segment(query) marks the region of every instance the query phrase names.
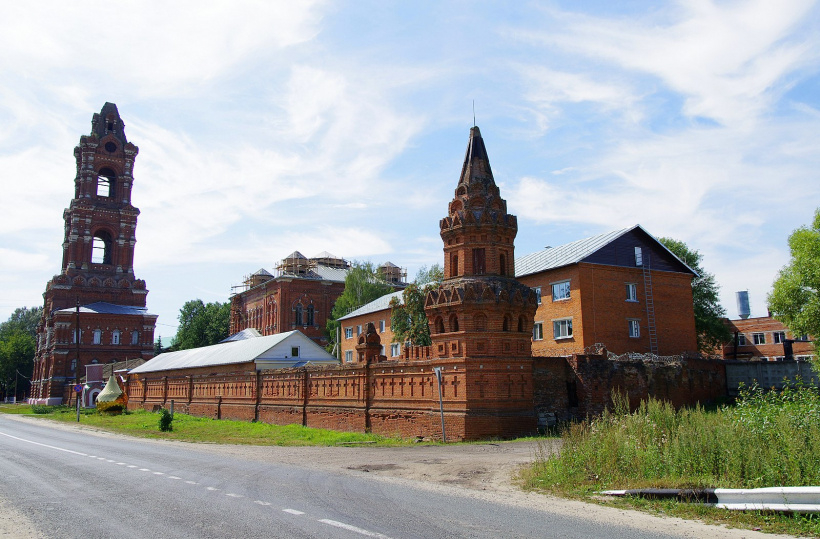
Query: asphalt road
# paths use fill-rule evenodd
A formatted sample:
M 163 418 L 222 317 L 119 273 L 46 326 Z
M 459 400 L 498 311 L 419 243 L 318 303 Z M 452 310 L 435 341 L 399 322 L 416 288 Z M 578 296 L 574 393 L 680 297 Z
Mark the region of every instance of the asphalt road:
M 673 537 L 668 530 L 655 533 L 631 526 L 553 512 L 548 507 L 537 509 L 497 503 L 451 492 L 439 493 L 411 486 L 292 465 L 272 464 L 198 451 L 194 445 L 189 449 L 121 437 L 104 438 L 11 419 L 0 414 L 0 481 L 3 496 L 11 506 L 28 517 L 45 536 L 57 538 L 121 538 L 330 537 L 351 538 L 374 537 L 408 538 L 493 537 L 630 538 Z

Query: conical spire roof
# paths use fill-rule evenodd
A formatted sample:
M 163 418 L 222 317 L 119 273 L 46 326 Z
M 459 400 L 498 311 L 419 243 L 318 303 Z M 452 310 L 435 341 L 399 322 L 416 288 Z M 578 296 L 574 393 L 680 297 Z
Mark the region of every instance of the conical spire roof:
M 116 104 L 108 102 L 106 102 L 102 108 L 99 114 L 94 114 L 92 121 L 92 133 L 101 138 L 107 134 L 111 133 L 124 144 L 128 142 L 127 141 L 124 130 L 125 126 L 119 114 Z
M 495 185 L 494 179 L 489 160 L 482 136 L 478 127 L 475 126 L 470 129 L 470 135 L 460 178 L 459 185 L 464 184 L 469 185 L 480 182 L 486 185 Z

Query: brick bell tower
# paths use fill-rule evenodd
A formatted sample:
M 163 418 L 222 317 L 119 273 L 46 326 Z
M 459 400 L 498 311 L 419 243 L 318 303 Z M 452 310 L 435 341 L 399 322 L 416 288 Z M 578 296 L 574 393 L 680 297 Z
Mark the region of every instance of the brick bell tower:
M 156 316 L 146 312 L 146 284 L 134 276 L 135 232 L 139 210 L 131 204 L 132 174 L 138 148 L 127 140 L 122 119 L 115 104 L 106 102 L 100 113 L 93 115 L 91 133 L 80 137 L 80 143 L 74 150 L 76 169 L 74 196 L 63 215 L 65 223 L 61 272 L 48 281 L 44 295 L 44 313 L 38 328 L 38 345 L 32 382 L 32 402 L 55 404 L 69 397 L 76 375 L 85 376 L 84 365 L 138 358 L 147 359 L 151 357 Z
M 460 177 L 446 217 L 440 220 L 440 234 L 444 244 L 444 279 L 440 287 L 427 295 L 425 309 L 430 325 L 433 354 L 439 358 L 460 358 L 464 364 L 466 388 L 466 438 L 474 438 L 493 435 L 508 436 L 535 431 L 532 376 L 531 335 L 537 303 L 534 291 L 514 278 L 514 240 L 517 234 L 517 218 L 510 215 L 495 183 L 485 145 L 478 127 L 472 127 Z

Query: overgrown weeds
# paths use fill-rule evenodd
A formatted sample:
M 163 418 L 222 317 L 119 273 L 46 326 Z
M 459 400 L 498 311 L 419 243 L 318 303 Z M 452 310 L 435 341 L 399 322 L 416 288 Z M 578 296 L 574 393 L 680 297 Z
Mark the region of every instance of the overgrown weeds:
M 797 486 L 820 485 L 820 396 L 817 389 L 797 383 L 781 391 L 765 391 L 757 386 L 743 389 L 736 403 L 709 412 L 700 407 L 676 410 L 670 404 L 652 399 L 642 402 L 637 410 L 630 411 L 625 396 L 613 395 L 614 407 L 598 418 L 566 426 L 562 434 L 563 445 L 558 455 L 552 458 L 543 451 L 525 477 L 527 486 L 573 497 L 586 497 L 595 492 L 608 489 L 659 488 L 757 488 L 771 486 Z M 809 519 L 813 533 L 820 531 L 816 520 Z

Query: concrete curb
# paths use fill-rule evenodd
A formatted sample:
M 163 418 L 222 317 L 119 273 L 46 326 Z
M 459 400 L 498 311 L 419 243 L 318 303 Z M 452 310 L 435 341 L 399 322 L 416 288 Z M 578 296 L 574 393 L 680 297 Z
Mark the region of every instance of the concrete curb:
M 696 502 L 713 504 L 717 507 L 731 510 L 750 511 L 771 511 L 805 513 L 820 513 L 820 487 L 814 486 L 807 487 L 771 487 L 755 489 L 644 489 L 604 491 L 600 494 L 611 496 L 635 496 L 651 499 L 676 499 L 683 502 Z

